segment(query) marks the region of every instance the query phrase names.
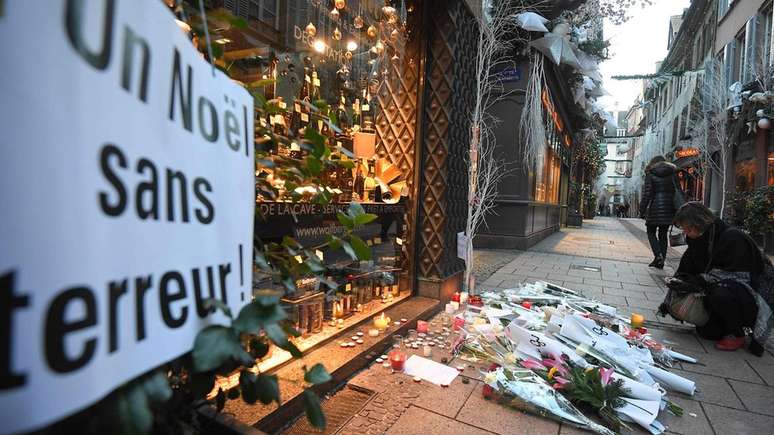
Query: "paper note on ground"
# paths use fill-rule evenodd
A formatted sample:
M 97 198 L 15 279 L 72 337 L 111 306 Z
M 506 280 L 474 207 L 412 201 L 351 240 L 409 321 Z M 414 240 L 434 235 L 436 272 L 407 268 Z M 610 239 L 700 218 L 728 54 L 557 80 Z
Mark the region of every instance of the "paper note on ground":
M 450 385 L 453 380 L 459 374 L 458 370 L 425 358 L 413 354 L 406 362 L 404 371 L 407 375 L 412 376 L 419 377 L 429 382 L 439 385 Z

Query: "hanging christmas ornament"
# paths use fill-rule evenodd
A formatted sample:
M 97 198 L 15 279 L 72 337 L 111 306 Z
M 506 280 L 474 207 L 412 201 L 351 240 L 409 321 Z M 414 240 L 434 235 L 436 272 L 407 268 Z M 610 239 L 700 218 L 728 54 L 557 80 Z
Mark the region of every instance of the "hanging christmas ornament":
M 367 32 L 367 36 L 372 39 L 376 38 L 377 36 L 377 29 L 372 25 L 368 27 Z
M 283 69 L 280 74 L 284 77 L 288 75 L 289 74 L 289 70 L 286 68 L 287 69 Z
M 310 22 L 306 27 L 305 29 L 306 33 L 309 37 L 313 37 L 316 36 L 316 28 L 313 23 Z
M 337 41 L 341 39 L 342 35 L 337 26 L 333 31 L 332 38 Z
M 758 120 L 757 126 L 762 129 L 766 130 L 770 129 L 771 125 L 770 119 L 766 118 L 762 118 Z
M 397 12 L 395 8 L 387 5 L 382 8 L 382 10 L 383 14 L 388 18 L 391 16 L 395 16 Z
M 334 21 L 339 19 L 340 15 L 338 9 L 334 8 L 331 12 L 331 17 Z
M 345 59 L 348 61 L 350 61 L 352 59 L 353 55 L 351 51 L 346 51 L 344 55 Z
M 377 52 L 380 56 L 384 51 L 385 47 L 381 40 L 379 40 L 374 46 L 374 47 L 377 51 Z
M 290 63 L 292 60 L 290 55 L 286 55 L 284 56 L 284 60 L 286 63 Z
M 391 63 L 396 66 L 398 66 L 400 63 L 400 59 L 398 55 L 396 54 L 391 57 Z
M 336 9 L 344 9 L 346 5 L 346 4 L 345 0 L 335 0 L 334 4 Z
M 397 41 L 400 35 L 400 32 L 396 29 L 395 29 L 391 32 L 390 37 L 390 39 L 393 41 Z
M 375 59 L 378 58 L 379 54 L 379 52 L 375 45 L 369 51 L 369 52 L 371 59 Z
M 363 17 L 359 15 L 355 17 L 353 23 L 355 28 L 357 29 L 361 29 L 364 25 L 364 19 L 362 18 Z

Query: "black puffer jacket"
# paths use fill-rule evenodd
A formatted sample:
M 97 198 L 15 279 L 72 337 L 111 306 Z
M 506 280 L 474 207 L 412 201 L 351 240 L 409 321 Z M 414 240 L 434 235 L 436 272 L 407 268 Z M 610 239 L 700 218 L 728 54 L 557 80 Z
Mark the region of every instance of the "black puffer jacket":
M 647 171 L 643 187 L 640 209 L 646 220 L 646 225 L 671 225 L 676 211 L 674 205 L 675 186 L 676 182 L 675 175 L 677 170 L 676 166 L 668 162 L 659 162 L 654 165 Z
M 712 269 L 717 269 L 729 272 L 749 272 L 754 276 L 763 271 L 764 261 L 759 250 L 753 241 L 742 231 L 728 225 L 720 219 L 716 219 L 714 223 L 697 239 L 686 238 L 688 248 L 681 258 L 677 273 L 696 275 L 707 272 Z

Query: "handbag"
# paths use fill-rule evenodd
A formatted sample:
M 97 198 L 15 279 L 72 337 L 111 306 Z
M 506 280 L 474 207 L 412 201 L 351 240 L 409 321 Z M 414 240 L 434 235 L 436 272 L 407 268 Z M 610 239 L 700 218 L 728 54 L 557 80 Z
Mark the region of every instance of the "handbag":
M 664 302 L 668 308 L 669 313 L 674 319 L 687 322 L 697 326 L 705 326 L 709 320 L 709 314 L 703 302 L 703 298 L 705 295 L 703 291 L 679 291 L 671 288 L 675 286 L 668 286 L 668 291 L 666 296 Z M 712 260 L 714 240 L 714 226 L 710 238 L 709 249 L 710 259 L 705 270 L 705 274 L 711 266 Z M 672 237 L 671 232 L 670 235 L 670 244 Z M 684 233 L 681 232 L 683 237 L 684 242 Z
M 668 236 L 669 244 L 672 247 L 683 246 L 687 244 L 685 235 L 683 231 L 680 231 L 674 234 L 672 233 L 673 225 L 670 227 Z

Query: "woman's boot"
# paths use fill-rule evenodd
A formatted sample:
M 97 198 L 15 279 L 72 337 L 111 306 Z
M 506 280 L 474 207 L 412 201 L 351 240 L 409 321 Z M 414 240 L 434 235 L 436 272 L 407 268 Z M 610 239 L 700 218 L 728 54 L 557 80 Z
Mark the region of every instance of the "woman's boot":
M 655 263 L 653 267 L 657 268 L 658 269 L 663 269 L 665 264 L 665 260 L 663 256 L 659 255 L 654 262 Z

